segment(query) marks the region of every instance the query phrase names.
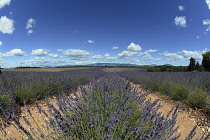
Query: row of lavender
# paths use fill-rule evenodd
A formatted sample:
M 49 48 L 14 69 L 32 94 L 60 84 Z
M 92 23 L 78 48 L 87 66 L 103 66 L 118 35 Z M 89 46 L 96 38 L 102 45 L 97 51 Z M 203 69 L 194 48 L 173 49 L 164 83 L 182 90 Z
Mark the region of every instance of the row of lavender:
M 157 91 L 170 96 L 172 99 L 177 100 L 181 100 L 185 102 L 188 105 L 193 108 L 203 108 L 207 109 L 208 112 L 210 112 L 210 81 L 210 73 L 208 72 L 126 72 L 119 74 L 123 77 L 130 80 L 135 83 L 140 84 L 153 91 Z
M 93 79 L 99 79 L 103 74 L 103 72 L 97 69 L 91 70 L 93 69 L 85 70 L 75 70 L 59 72 L 14 72 L 8 72 L 4 71 L 0 76 L 0 104 L 6 109 L 11 109 L 11 106 L 14 106 L 14 104 L 19 105 L 23 105 L 24 100 L 28 103 L 31 103 L 49 96 L 57 95 L 61 93 L 68 93 L 75 89 L 78 86 L 82 84 L 86 84 L 92 80 Z
M 46 98 L 46 103 L 48 107 L 48 111 L 44 110 L 37 104 L 37 108 L 39 109 L 40 113 L 45 114 L 48 119 L 46 119 L 46 131 L 44 134 L 40 127 L 36 128 L 25 118 L 25 122 L 30 129 L 24 129 L 16 116 L 11 115 L 11 119 L 14 120 L 15 124 L 21 131 L 25 135 L 30 139 L 57 139 L 88 140 L 138 140 L 177 140 L 180 135 L 174 135 L 174 133 L 177 129 L 175 126 L 178 106 L 174 107 L 166 116 L 156 112 L 160 107 L 157 100 L 152 103 L 149 101 L 145 101 L 145 96 L 148 94 L 144 90 L 140 91 L 134 90 L 129 82 L 116 75 L 113 75 L 109 73 L 97 81 L 92 81 L 89 87 L 80 86 L 81 92 L 79 93 L 74 93 L 75 98 L 71 97 L 72 96 L 61 95 L 57 103 L 60 109 L 56 109 L 53 104 L 50 104 Z M 195 127 L 185 140 L 189 140 L 193 139 L 196 127 Z M 30 109 L 26 104 L 27 112 L 31 115 Z M 201 137 L 200 140 L 207 140 L 209 136 L 205 137 Z

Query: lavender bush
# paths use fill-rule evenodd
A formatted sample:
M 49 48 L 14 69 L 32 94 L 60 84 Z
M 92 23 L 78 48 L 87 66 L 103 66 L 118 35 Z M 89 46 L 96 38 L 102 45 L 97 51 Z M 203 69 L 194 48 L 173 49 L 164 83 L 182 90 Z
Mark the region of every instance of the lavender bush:
M 185 102 L 191 107 L 201 108 L 205 108 L 210 111 L 210 105 L 209 101 L 210 93 L 210 73 L 206 72 L 127 72 L 125 73 L 120 73 L 121 76 L 132 81 L 134 83 L 143 85 L 144 87 L 153 91 L 158 91 L 171 97 L 172 99 L 177 100 L 181 100 Z M 194 93 L 196 92 L 194 91 L 200 91 L 198 92 Z M 195 102 L 195 101 L 199 101 L 200 102 Z
M 43 133 L 39 128 L 37 132 L 33 133 L 34 129 L 27 130 L 20 124 L 18 119 L 15 115 L 11 115 L 11 118 L 24 135 L 25 135 L 30 139 L 51 139 L 94 140 L 137 140 L 135 139 L 144 140 L 177 140 L 181 135 L 176 136 L 174 133 L 177 129 L 175 126 L 177 114 L 178 106 L 172 108 L 170 112 L 165 116 L 157 112 L 160 107 L 157 100 L 153 102 L 145 101 L 145 96 L 149 94 L 143 90 L 142 91 L 138 91 L 133 88 L 130 83 L 115 75 L 107 74 L 99 80 L 90 82 L 93 83 L 87 87 L 80 86 L 81 93 L 74 93 L 74 96 L 67 96 L 64 94 L 60 95 L 58 102 L 59 109 L 56 109 L 54 105 L 50 103 L 46 97 L 46 103 L 48 107 L 48 114 L 37 104 L 36 105 L 40 112 L 47 116 L 46 125 L 47 133 Z M 185 140 L 191 140 L 195 133 L 196 127 L 195 127 Z M 25 122 L 29 127 L 34 128 L 25 117 Z M 25 104 L 28 113 L 31 115 L 29 107 Z M 199 140 L 207 140 L 209 136 L 203 137 Z
M 93 79 L 99 79 L 103 74 L 103 72 L 98 69 L 93 69 L 95 70 L 90 69 L 92 70 L 75 70 L 59 72 L 7 72 L 3 72 L 0 76 L 0 102 L 1 102 L 4 109 L 10 109 L 10 106 L 19 105 L 23 105 L 24 100 L 28 103 L 33 103 L 36 101 L 52 95 L 57 95 L 62 92 L 67 93 L 68 93 L 79 85 L 83 84 L 87 84 L 89 82 Z

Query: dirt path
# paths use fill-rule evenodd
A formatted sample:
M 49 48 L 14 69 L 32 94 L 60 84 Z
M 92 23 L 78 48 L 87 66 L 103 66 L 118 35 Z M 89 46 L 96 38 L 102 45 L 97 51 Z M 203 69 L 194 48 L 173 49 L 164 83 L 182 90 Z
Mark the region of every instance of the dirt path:
M 189 111 L 183 107 L 181 108 L 180 108 L 178 113 L 177 122 L 176 126 L 179 126 L 179 128 L 176 134 L 182 134 L 180 140 L 183 140 L 189 134 L 193 127 L 198 123 L 196 123 L 197 118 L 196 117 L 192 117 L 192 112 L 194 111 Z M 159 111 L 163 113 L 163 114 L 167 114 L 171 109 L 172 107 L 177 105 L 177 102 L 172 101 L 170 100 L 166 97 L 157 93 L 152 93 L 146 97 L 148 101 L 150 99 L 152 100 L 150 101 L 155 101 L 156 99 L 160 99 L 160 104 L 161 102 L 162 107 Z M 35 122 L 40 126 L 42 131 L 45 131 L 45 128 L 41 127 L 45 125 L 44 119 L 49 119 L 44 115 L 39 113 L 38 109 L 34 106 L 36 105 L 30 105 L 31 112 L 33 117 L 34 117 Z M 9 136 L 5 137 L 0 133 L 0 140 L 5 140 L 10 138 L 8 137 L 14 137 L 18 140 L 19 140 L 23 137 L 22 136 L 13 125 L 11 125 L 5 128 L 6 132 L 7 130 L 8 135 Z M 36 126 L 36 124 L 30 116 L 25 110 L 25 107 L 22 107 L 21 110 L 22 111 L 21 116 L 26 116 L 24 117 L 28 118 L 32 125 L 32 126 Z M 196 138 L 200 138 L 200 137 L 204 132 L 205 131 L 209 131 L 210 133 L 210 127 L 207 127 L 206 129 L 198 127 L 196 135 L 194 138 L 196 140 Z M 38 101 L 38 103 L 42 108 L 44 110 L 49 110 L 47 109 L 45 101 L 41 100 L 43 101 Z M 54 104 L 57 109 L 58 107 L 56 104 L 56 97 L 53 97 L 49 99 L 49 102 Z M 25 125 L 23 125 L 26 130 L 30 130 L 31 129 L 29 126 Z M 24 124 L 25 124 L 23 119 L 21 117 L 20 122 Z M 132 85 L 135 86 L 141 90 L 141 87 L 138 85 Z M 38 127 L 34 127 L 36 131 L 36 129 Z M 26 139 L 26 137 L 23 138 Z

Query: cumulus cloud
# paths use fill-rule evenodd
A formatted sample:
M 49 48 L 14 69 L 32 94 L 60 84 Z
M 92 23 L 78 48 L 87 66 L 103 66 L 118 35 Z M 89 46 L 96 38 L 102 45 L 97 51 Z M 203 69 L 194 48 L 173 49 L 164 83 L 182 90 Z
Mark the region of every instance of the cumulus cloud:
M 3 45 L 2 41 L 0 41 L 0 47 Z
M 111 49 L 118 49 L 120 47 L 115 46 Z
M 50 50 L 42 49 L 34 49 L 36 50 L 32 50 L 31 54 L 37 56 L 47 56 L 48 52 L 46 52 Z
M 108 53 L 104 55 L 106 57 L 110 57 L 110 55 Z
M 180 11 L 184 11 L 185 10 L 184 6 L 178 6 L 178 8 Z
M 191 57 L 195 58 L 197 60 L 201 60 L 202 58 L 202 54 L 206 52 L 206 50 L 200 51 L 190 51 L 184 50 L 182 51 L 184 58 L 185 58 L 189 60 Z
M 5 6 L 10 4 L 11 0 L 0 0 L 0 9 L 4 7 Z
M 0 57 L 4 57 L 2 58 L 6 57 L 17 56 L 26 56 L 26 52 L 21 50 L 22 49 L 14 49 L 10 51 L 5 53 L 0 53 Z
M 210 9 L 210 0 L 206 0 L 206 4 L 208 5 L 208 9 Z
M 148 53 L 153 52 L 157 52 L 159 50 L 154 50 L 151 49 L 146 51 Z
M 36 21 L 32 18 L 28 19 L 28 20 L 26 24 L 26 29 L 34 28 L 36 23 Z
M 13 20 L 8 18 L 5 16 L 1 16 L 0 21 L 0 32 L 2 32 L 4 34 L 13 34 L 14 29 L 15 31 L 14 25 L 14 21 Z
M 104 57 L 101 55 L 95 55 L 91 57 L 91 59 L 99 61 L 104 61 Z
M 203 20 L 203 25 L 207 25 L 209 27 L 204 31 L 209 31 L 210 29 L 210 19 L 205 19 L 207 20 Z
M 58 52 L 62 52 L 64 50 L 60 49 L 57 49 Z
M 140 50 L 141 52 L 142 48 L 141 49 L 140 45 L 136 44 L 132 42 L 133 43 L 129 43 L 131 44 L 127 47 L 127 50 L 125 50 L 122 52 L 117 54 L 116 58 L 118 59 L 122 59 L 131 60 L 131 57 L 138 54 Z
M 170 57 L 172 61 L 173 59 L 173 61 L 176 60 L 184 60 L 186 59 L 182 56 L 176 53 L 170 53 L 166 51 L 165 53 L 160 53 L 160 55 L 162 55 Z
M 33 32 L 34 31 L 30 29 L 29 31 L 28 29 L 28 35 L 32 34 Z
M 149 54 L 147 54 L 143 56 L 142 59 L 142 60 L 146 61 L 150 60 L 154 60 L 154 58 Z
M 88 43 L 92 44 L 96 41 L 89 40 L 86 42 L 83 43 Z
M 28 35 L 32 34 L 33 32 L 32 28 L 33 29 L 35 27 L 36 23 L 35 19 L 31 18 L 29 19 L 28 20 L 26 24 L 26 28 L 28 31 Z
M 175 25 L 178 26 L 183 27 L 187 27 L 187 23 L 186 18 L 185 16 L 177 16 L 174 20 Z
M 118 54 L 117 55 L 118 59 L 126 59 L 133 56 L 133 55 L 137 54 L 137 52 L 125 51 L 122 52 Z
M 200 37 L 198 36 L 195 37 L 198 39 L 200 39 Z
M 192 57 L 196 59 L 197 60 L 201 60 L 202 58 L 202 54 L 208 51 L 207 50 L 206 48 L 205 50 L 201 51 L 192 51 L 182 50 L 181 52 L 175 53 L 168 53 L 170 52 L 160 53 L 160 55 L 162 55 L 167 56 L 171 58 L 170 60 L 174 61 L 177 60 L 182 60 L 180 61 L 188 60 Z
M 94 43 L 94 41 L 90 40 L 88 40 L 88 43 Z
M 132 52 L 136 52 L 141 51 L 142 48 L 137 44 L 134 44 L 133 42 L 127 47 L 128 51 Z
M 140 52 L 139 51 L 138 56 L 142 56 L 142 60 L 146 61 L 153 60 L 159 60 L 162 58 L 156 58 L 156 59 L 152 57 L 150 53 L 156 52 L 159 50 L 155 50 L 149 49 L 151 50 L 148 50 L 144 52 Z
M 84 50 L 74 49 L 60 50 L 62 49 L 58 50 L 61 52 L 66 56 L 72 60 L 85 60 L 90 59 L 90 58 L 92 54 L 89 52 Z
M 31 54 L 35 56 L 46 56 L 56 58 L 58 58 L 58 55 L 56 54 L 49 54 L 48 51 L 50 50 L 44 49 L 34 49 L 36 50 L 32 50 Z
M 60 58 L 59 59 L 51 60 L 53 59 L 48 59 L 44 57 L 35 57 L 34 59 L 26 60 L 19 61 L 15 64 L 14 68 L 16 66 L 22 66 L 20 65 L 25 66 L 37 66 L 41 67 L 48 66 L 59 66 L 66 65 L 70 65 L 71 63 L 65 60 Z

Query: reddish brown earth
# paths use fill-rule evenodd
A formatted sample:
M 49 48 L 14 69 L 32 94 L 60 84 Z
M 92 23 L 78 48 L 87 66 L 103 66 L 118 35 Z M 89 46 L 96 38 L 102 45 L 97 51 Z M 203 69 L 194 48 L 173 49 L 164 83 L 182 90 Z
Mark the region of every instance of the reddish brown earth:
M 178 112 L 178 114 L 176 126 L 180 126 L 176 134 L 182 134 L 180 140 L 184 139 L 190 132 L 197 123 L 199 119 L 200 121 L 201 119 L 200 128 L 199 126 L 196 132 L 197 132 L 194 138 L 196 140 L 196 138 L 200 138 L 204 133 L 205 132 L 210 132 L 209 120 L 205 114 L 200 110 L 193 111 L 192 109 L 188 109 L 185 107 L 181 107 Z M 159 99 L 162 106 L 160 110 L 159 111 L 166 115 L 171 109 L 172 107 L 177 105 L 179 103 L 169 99 L 165 96 L 161 95 L 157 93 L 152 93 L 147 96 L 147 100 L 151 99 L 151 101 L 156 101 L 154 100 Z M 26 110 L 25 112 L 25 107 L 22 107 L 20 116 L 26 116 L 34 127 L 36 132 L 36 124 L 37 122 L 38 126 L 45 125 L 44 119 L 48 119 L 44 115 L 39 113 L 35 105 L 29 105 L 33 116 L 35 121 L 35 123 Z M 8 125 L 5 129 L 8 133 L 7 137 L 4 137 L 0 132 L 0 140 L 5 140 L 11 138 L 9 137 L 14 137 L 19 140 L 22 139 L 21 135 L 13 125 Z M 38 104 L 43 107 L 41 108 L 45 110 L 49 109 L 47 108 L 44 100 L 40 100 L 42 101 L 38 101 Z M 49 98 L 49 102 L 54 104 L 57 109 L 58 107 L 56 104 L 56 97 Z M 20 120 L 26 130 L 28 130 L 31 128 L 24 124 L 23 118 L 22 120 L 21 118 Z M 45 132 L 47 136 L 49 134 L 41 126 L 41 130 Z M 138 85 L 132 85 L 138 87 L 140 91 L 141 89 L 142 88 Z M 23 139 L 28 139 L 24 136 Z

